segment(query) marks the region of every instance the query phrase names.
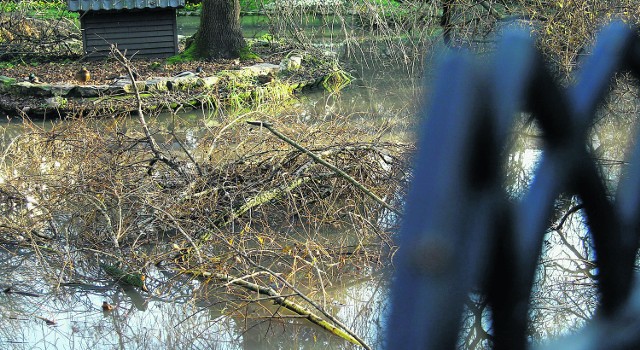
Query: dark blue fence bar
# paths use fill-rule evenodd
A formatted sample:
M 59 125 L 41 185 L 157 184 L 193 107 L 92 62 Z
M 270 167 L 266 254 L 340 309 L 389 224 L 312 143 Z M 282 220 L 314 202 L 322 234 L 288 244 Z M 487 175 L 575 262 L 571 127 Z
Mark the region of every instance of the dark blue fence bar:
M 636 145 L 615 199 L 608 196 L 600 170 L 587 150 L 587 137 L 597 109 L 610 89 L 613 75 L 626 70 L 640 78 L 640 39 L 632 29 L 621 23 L 614 23 L 600 33 L 593 53 L 584 64 L 574 85 L 566 90 L 553 79 L 528 32 L 511 31 L 504 35 L 490 64 L 481 64 L 471 56 L 459 52 L 450 54 L 439 67 L 428 106 L 423 111 L 426 121 L 422 126 L 412 185 L 407 199 L 397 258 L 397 271 L 392 289 L 392 307 L 387 336 L 389 349 L 453 349 L 457 347 L 463 309 L 469 293 L 479 291 L 486 297 L 492 312 L 492 342 L 495 349 L 523 349 L 531 347 L 527 334 L 529 300 L 544 236 L 554 209 L 554 201 L 561 195 L 577 195 L 581 200 L 596 254 L 599 301 L 596 320 L 587 328 L 601 337 L 590 337 L 588 343 L 573 342 L 575 349 L 640 349 L 640 290 L 633 282 L 640 227 L 640 142 Z M 502 186 L 502 163 L 514 121 L 521 112 L 530 112 L 543 130 L 543 155 L 530 188 L 521 201 L 511 202 Z

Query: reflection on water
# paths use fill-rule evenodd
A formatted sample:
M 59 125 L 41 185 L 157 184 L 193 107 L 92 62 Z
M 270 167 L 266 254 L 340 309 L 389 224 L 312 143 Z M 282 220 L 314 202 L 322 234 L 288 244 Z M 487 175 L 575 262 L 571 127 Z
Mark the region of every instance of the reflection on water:
M 50 261 L 43 265 L 34 252 L 3 249 L 0 253 L 0 286 L 3 290 L 11 286 L 12 293 L 0 293 L 0 313 L 3 321 L 0 327 L 0 347 L 15 349 L 47 348 L 52 349 L 155 349 L 337 349 L 346 347 L 343 340 L 313 326 L 300 318 L 271 318 L 271 312 L 281 311 L 268 302 L 246 306 L 239 301 L 236 309 L 221 301 L 229 299 L 224 288 L 201 284 L 197 280 L 183 279 L 161 271 L 151 271 L 149 280 L 152 291 L 148 294 L 113 283 L 101 272 L 94 272 L 97 277 L 90 284 L 62 285 L 57 281 L 43 280 L 40 268 L 63 268 Z M 376 344 L 382 332 L 381 316 L 386 307 L 387 276 L 375 275 L 368 278 L 350 281 L 327 290 L 327 309 L 342 319 L 371 344 Z M 104 300 L 115 306 L 113 310 L 106 312 L 100 308 Z M 27 296 L 20 293 L 25 291 L 38 295 Z
M 536 343 L 575 332 L 592 319 L 598 303 L 598 294 L 596 285 L 598 272 L 594 264 L 595 254 L 580 200 L 576 197 L 561 196 L 555 202 L 555 211 L 544 239 L 539 266 L 530 300 L 530 319 L 529 332 L 530 340 Z M 612 197 L 623 172 L 627 152 L 636 136 L 637 112 L 637 95 L 633 99 L 627 98 L 627 103 L 610 106 L 602 112 L 602 119 L 593 127 L 590 137 L 591 142 L 588 146 L 601 168 L 604 181 Z M 522 125 L 517 127 L 512 148 L 506 157 L 505 188 L 514 200 L 519 200 L 534 180 L 535 169 L 544 153 L 536 126 Z M 489 347 L 492 332 L 489 307 L 481 296 L 473 295 L 468 300 L 463 321 L 464 329 L 460 342 L 461 349 L 483 349 Z M 625 87 L 619 87 L 610 99 L 614 101 L 620 98 L 620 90 L 625 91 Z

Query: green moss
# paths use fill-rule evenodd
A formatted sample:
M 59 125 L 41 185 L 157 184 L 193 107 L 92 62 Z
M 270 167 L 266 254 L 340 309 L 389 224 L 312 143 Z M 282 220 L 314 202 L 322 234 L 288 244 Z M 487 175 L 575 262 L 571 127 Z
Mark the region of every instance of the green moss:
M 60 96 L 53 96 L 48 102 L 42 105 L 42 107 L 46 108 L 53 107 L 60 109 L 65 109 L 68 105 L 68 99 Z
M 252 51 L 250 47 L 249 46 L 245 46 L 239 50 L 239 57 L 241 61 L 252 60 L 261 59 L 261 57 Z
M 24 12 L 26 14 L 31 17 L 35 17 L 45 19 L 56 19 L 64 18 L 79 19 L 79 14 L 68 11 L 66 1 L 62 0 L 47 1 L 41 0 L 33 0 L 31 1 L 0 1 L 0 13 Z
M 11 85 L 16 83 L 16 79 L 0 75 L 0 83 L 2 83 L 2 85 Z
M 126 272 L 126 271 L 115 265 L 111 265 L 102 263 L 101 266 L 106 273 L 117 280 L 118 282 L 134 286 L 139 288 L 144 291 L 148 291 L 144 281 L 145 281 L 145 277 L 143 274 L 139 273 Z
M 158 70 L 162 68 L 162 64 L 160 62 L 154 61 L 150 66 L 151 69 L 154 70 Z
M 192 43 L 192 44 L 187 47 L 183 52 L 177 55 L 167 58 L 167 63 L 172 64 L 173 64 L 193 61 L 198 59 L 196 52 L 196 45 Z
M 350 84 L 354 77 L 344 71 L 340 70 L 335 70 L 324 77 L 321 82 L 322 87 L 326 90 L 330 92 L 337 92 L 345 87 Z
M 3 61 L 5 62 L 0 62 L 0 69 L 9 69 L 15 67 L 15 63 L 11 62 Z
M 184 10 L 189 11 L 200 11 L 202 7 L 202 4 L 200 3 L 189 3 L 185 4 Z

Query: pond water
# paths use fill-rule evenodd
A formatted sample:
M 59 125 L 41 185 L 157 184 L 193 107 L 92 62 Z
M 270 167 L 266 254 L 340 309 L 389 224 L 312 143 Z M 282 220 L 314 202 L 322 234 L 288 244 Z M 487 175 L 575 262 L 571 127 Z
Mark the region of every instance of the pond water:
M 229 304 L 221 302 L 224 293 L 219 290 L 208 290 L 196 280 L 178 280 L 159 271 L 150 271 L 151 285 L 157 285 L 150 294 L 142 293 L 132 288 L 113 284 L 106 280 L 95 279 L 92 285 L 56 286 L 55 281 L 43 281 L 38 258 L 32 252 L 4 249 L 0 254 L 2 275 L 0 285 L 4 289 L 10 284 L 14 293 L 0 293 L 0 311 L 3 321 L 0 327 L 0 346 L 4 349 L 274 349 L 336 349 L 345 347 L 344 341 L 310 325 L 298 318 L 273 319 L 265 316 L 259 308 L 274 308 L 270 303 L 258 304 L 233 312 L 227 309 Z M 382 324 L 379 310 L 385 309 L 386 278 L 374 277 L 351 281 L 327 291 L 329 300 L 334 304 L 329 307 L 340 319 L 351 321 L 350 326 L 369 341 L 374 341 Z M 116 308 L 105 313 L 100 306 L 106 300 Z M 24 295 L 19 292 L 27 292 L 33 295 Z
M 263 349 L 344 349 L 356 347 L 298 318 L 277 319 L 267 317 L 256 309 L 269 309 L 274 307 L 268 301 L 230 311 L 228 303 L 222 303 L 221 290 L 213 290 L 194 279 L 181 279 L 160 268 L 149 271 L 150 294 L 113 283 L 90 262 L 74 268 L 83 273 L 90 284 L 61 285 L 60 281 L 44 279 L 42 269 L 66 269 L 64 260 L 56 266 L 43 263 L 38 253 L 4 245 L 0 250 L 0 289 L 11 288 L 12 293 L 0 293 L 0 348 L 15 349 Z M 383 130 L 394 139 L 411 140 L 416 122 L 416 103 L 421 95 L 421 69 L 381 55 L 377 61 L 355 56 L 350 59 L 351 72 L 358 78 L 352 86 L 338 94 L 317 91 L 304 95 L 293 109 L 302 120 L 311 122 L 339 117 L 349 118 L 364 129 Z M 579 211 L 568 219 L 562 229 L 549 232 L 543 261 L 545 274 L 540 276 L 534 296 L 533 337 L 540 340 L 574 330 L 592 316 L 595 296 L 593 282 L 588 276 L 563 273 L 562 269 L 590 256 L 583 219 Z M 326 291 L 329 310 L 376 349 L 383 343 L 384 318 L 389 307 L 387 298 L 390 276 L 388 272 L 370 271 L 358 279 L 337 281 Z M 616 183 L 629 142 L 628 134 L 636 121 L 628 118 L 619 118 L 596 127 L 594 135 L 609 181 Z M 541 154 L 535 136 L 536 128 L 523 128 L 509 158 L 506 185 L 515 195 L 530 184 L 533 170 Z M 249 37 L 265 34 L 264 17 L 243 18 L 243 28 Z M 192 33 L 197 25 L 197 17 L 179 17 L 180 32 L 184 35 Z M 559 209 L 566 211 L 577 204 L 574 199 L 561 199 Z M 113 311 L 103 312 L 100 307 L 104 300 L 116 306 Z M 18 125 L 4 125 L 14 133 L 20 132 Z M 341 45 L 328 45 L 342 55 Z M 203 112 L 191 112 L 198 120 Z M 367 46 L 362 44 L 362 52 L 367 56 Z M 577 256 L 572 248 L 576 248 L 584 256 Z M 78 254 L 70 249 L 69 254 Z

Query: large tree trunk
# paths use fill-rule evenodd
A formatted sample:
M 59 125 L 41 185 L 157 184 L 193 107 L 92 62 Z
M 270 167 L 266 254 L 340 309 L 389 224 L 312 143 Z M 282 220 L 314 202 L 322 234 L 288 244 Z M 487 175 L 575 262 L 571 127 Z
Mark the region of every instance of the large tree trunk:
M 240 50 L 246 45 L 240 27 L 240 7 L 239 0 L 203 0 L 202 7 L 201 21 L 195 41 L 197 56 L 207 58 L 234 58 L 239 57 Z

